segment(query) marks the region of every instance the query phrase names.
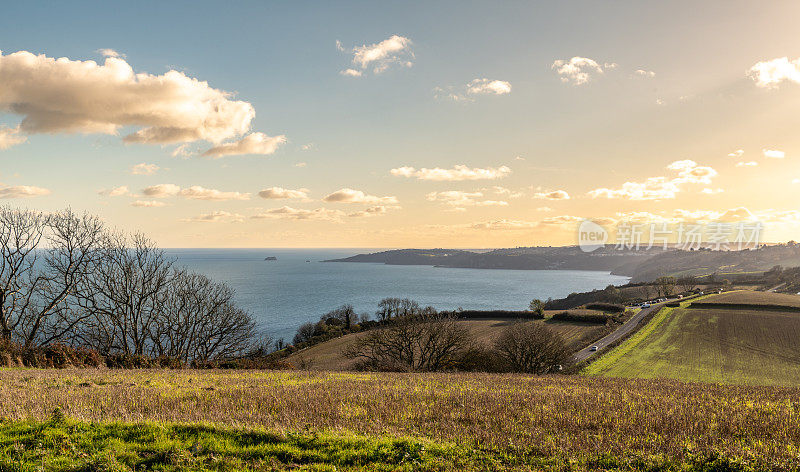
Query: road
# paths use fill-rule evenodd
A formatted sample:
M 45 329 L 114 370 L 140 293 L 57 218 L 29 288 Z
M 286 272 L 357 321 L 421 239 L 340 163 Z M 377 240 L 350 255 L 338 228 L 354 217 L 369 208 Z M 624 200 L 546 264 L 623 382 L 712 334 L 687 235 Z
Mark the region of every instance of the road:
M 608 346 L 626 335 L 638 327 L 642 320 L 652 312 L 659 309 L 664 304 L 671 300 L 665 302 L 655 304 L 648 308 L 643 309 L 633 316 L 626 322 L 621 325 L 618 329 L 575 354 L 574 358 L 576 362 L 580 362 L 596 354 L 601 352 Z M 593 346 L 597 346 L 599 350 L 595 351 L 589 350 Z

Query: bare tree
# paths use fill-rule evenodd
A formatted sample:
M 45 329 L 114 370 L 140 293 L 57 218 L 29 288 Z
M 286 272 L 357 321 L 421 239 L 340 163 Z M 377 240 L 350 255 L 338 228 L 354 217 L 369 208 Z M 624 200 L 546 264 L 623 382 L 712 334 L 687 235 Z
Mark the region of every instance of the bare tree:
M 81 307 L 92 313 L 92 319 L 85 324 L 81 339 L 104 354 L 119 352 L 131 355 L 151 355 L 151 343 L 156 325 L 163 315 L 167 292 L 172 273 L 172 261 L 150 241 L 143 236 L 136 234 L 130 240 L 122 235 L 111 236 L 107 239 L 102 256 L 93 267 L 93 276 L 86 280 L 78 297 Z
M 529 321 L 516 323 L 507 327 L 496 341 L 495 347 L 511 371 L 538 374 L 547 373 L 553 366 L 566 363 L 569 359 L 570 351 L 563 339 L 559 334 L 542 323 Z
M 27 347 L 61 341 L 71 336 L 74 329 L 87 316 L 73 301 L 80 284 L 87 276 L 100 255 L 99 249 L 104 230 L 103 225 L 98 218 L 86 214 L 79 216 L 69 210 L 49 215 L 23 210 L 1 209 L 0 214 L 0 253 L 2 257 L 2 267 L 0 271 L 0 293 L 1 304 L 0 325 L 3 337 L 8 340 L 13 336 Z
M 346 350 L 345 355 L 350 358 L 359 360 L 365 368 L 384 370 L 432 371 L 453 367 L 457 359 L 472 346 L 473 342 L 469 329 L 452 316 L 432 315 L 402 316 L 395 319 L 386 327 L 372 331 L 360 338 Z

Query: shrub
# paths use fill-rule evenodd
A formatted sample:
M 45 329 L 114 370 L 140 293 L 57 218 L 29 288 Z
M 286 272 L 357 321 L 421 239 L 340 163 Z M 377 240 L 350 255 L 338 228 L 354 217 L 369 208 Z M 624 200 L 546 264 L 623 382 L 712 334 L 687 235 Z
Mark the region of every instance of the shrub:
M 554 320 L 591 323 L 606 323 L 614 318 L 613 316 L 605 313 L 593 312 L 588 313 L 575 311 L 566 311 L 555 314 L 550 318 Z
M 541 323 L 525 322 L 520 322 L 506 327 L 495 343 L 495 348 L 507 369 L 513 372 L 543 374 L 551 371 L 554 366 L 566 364 L 569 360 L 571 353 L 564 340 L 559 333 Z
M 600 302 L 593 302 L 585 305 L 587 309 L 597 310 L 606 312 L 615 313 L 619 313 L 624 311 L 625 307 L 621 304 Z

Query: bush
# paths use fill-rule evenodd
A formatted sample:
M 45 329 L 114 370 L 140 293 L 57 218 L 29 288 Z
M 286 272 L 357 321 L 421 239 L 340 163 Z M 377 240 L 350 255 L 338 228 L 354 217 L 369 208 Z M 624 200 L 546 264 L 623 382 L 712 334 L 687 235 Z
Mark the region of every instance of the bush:
M 613 316 L 605 313 L 591 312 L 566 311 L 555 314 L 550 318 L 554 320 L 591 323 L 606 323 L 611 320 L 613 320 Z
M 622 304 L 599 302 L 593 302 L 585 305 L 587 309 L 596 310 L 612 313 L 619 313 L 624 312 L 625 308 Z
M 501 318 L 535 319 L 544 319 L 544 314 L 531 311 L 519 311 L 497 310 L 463 310 L 461 311 L 451 313 L 456 317 L 464 319 Z

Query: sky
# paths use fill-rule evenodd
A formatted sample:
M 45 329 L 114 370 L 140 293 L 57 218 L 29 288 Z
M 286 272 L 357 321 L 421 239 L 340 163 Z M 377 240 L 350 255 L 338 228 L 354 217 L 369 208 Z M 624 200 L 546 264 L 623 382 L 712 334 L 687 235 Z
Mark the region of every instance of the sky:
M 587 218 L 613 229 L 622 224 L 760 222 L 765 241 L 800 239 L 800 113 L 800 37 L 797 32 L 800 4 L 780 1 L 632 2 L 233 2 L 177 2 L 14 2 L 3 6 L 0 23 L 0 205 L 54 211 L 68 207 L 97 214 L 118 230 L 143 232 L 164 247 L 502 247 L 575 244 L 580 223 Z

